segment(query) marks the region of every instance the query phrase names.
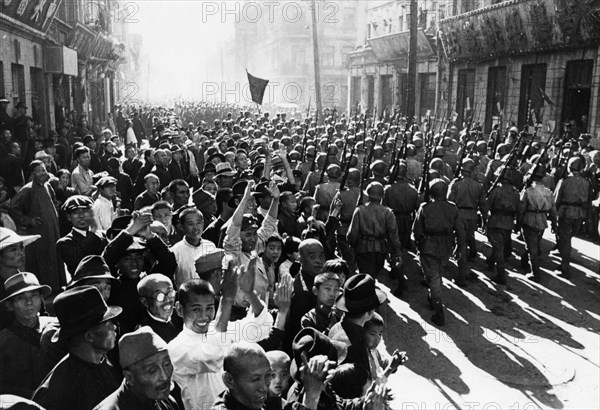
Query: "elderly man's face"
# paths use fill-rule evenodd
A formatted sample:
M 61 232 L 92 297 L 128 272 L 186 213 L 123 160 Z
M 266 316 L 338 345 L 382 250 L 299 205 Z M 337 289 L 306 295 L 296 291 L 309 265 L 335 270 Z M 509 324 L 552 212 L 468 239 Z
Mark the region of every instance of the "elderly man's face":
M 16 244 L 10 245 L 0 252 L 0 264 L 5 267 L 10 268 L 15 268 L 19 269 L 23 267 L 25 262 L 25 248 L 22 242 Z
M 187 205 L 189 201 L 190 195 L 190 191 L 188 186 L 183 184 L 179 185 L 177 185 L 176 188 L 173 198 L 174 204 L 175 209 L 179 208 L 180 206 Z
M 152 178 L 148 178 L 145 184 L 145 186 L 147 190 L 150 194 L 156 195 L 157 194 L 160 187 L 160 182 L 158 178 L 150 177 Z
M 98 351 L 108 352 L 114 348 L 116 340 L 116 332 L 117 326 L 110 320 L 107 321 L 96 326 L 87 332 L 91 337 L 89 340 L 93 347 Z
M 236 364 L 238 368 L 235 375 L 231 375 L 231 383 L 227 386 L 235 399 L 248 408 L 257 410 L 262 409 L 267 399 L 269 386 L 273 377 L 273 372 L 271 369 L 269 361 L 265 355 L 256 355 L 252 354 L 240 358 L 239 363 Z
M 149 284 L 148 294 L 145 298 L 146 302 L 145 304 L 149 312 L 154 316 L 166 321 L 166 320 L 170 320 L 173 310 L 176 292 L 173 288 L 172 284 L 168 279 L 163 281 L 156 281 Z
M 171 378 L 173 371 L 173 366 L 167 351 L 162 351 L 151 356 L 131 366 L 123 372 L 128 384 L 132 390 L 137 396 L 150 400 L 164 400 L 168 398 L 171 390 Z
M 38 165 L 32 172 L 33 180 L 38 183 L 41 184 L 45 183 L 48 179 L 48 172 L 47 174 L 46 166 L 42 165 Z
M 326 260 L 324 250 L 321 244 L 315 243 L 303 247 L 300 250 L 300 259 L 302 267 L 302 270 L 313 276 L 315 276 L 322 272 L 325 261 Z

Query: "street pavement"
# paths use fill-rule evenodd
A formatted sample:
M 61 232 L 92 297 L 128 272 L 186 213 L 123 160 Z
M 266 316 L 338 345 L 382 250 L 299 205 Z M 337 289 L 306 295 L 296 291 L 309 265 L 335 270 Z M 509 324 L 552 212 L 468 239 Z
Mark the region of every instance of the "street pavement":
M 395 397 L 389 406 L 394 410 L 508 409 L 512 410 L 557 409 L 600 409 L 600 248 L 597 243 L 575 238 L 573 244 L 572 280 L 568 280 L 553 274 L 559 266 L 559 256 L 548 255 L 542 260 L 543 277 L 540 285 L 526 278 L 517 258 L 512 258 L 507 264 L 509 275 L 507 286 L 500 286 L 490 280 L 494 273 L 488 271 L 484 259 L 492 251 L 484 236 L 477 232 L 479 258 L 469 264 L 479 278 L 464 288 L 457 287 L 452 280 L 456 275 L 456 264 L 452 262 L 444 278 L 443 302 L 446 308 L 446 325 L 436 327 L 430 319 L 432 312 L 426 300 L 427 288 L 421 285 L 420 269 L 414 260 L 406 261 L 405 269 L 409 280 L 409 288 L 400 299 L 391 295 L 390 290 L 395 288 L 395 282 L 383 274 L 378 278 L 381 288 L 387 291 L 389 299 L 379 310 L 386 322 L 385 347 L 390 353 L 395 349 L 406 351 L 409 359 L 387 382 Z M 549 251 L 554 243 L 553 235 L 547 229 L 542 251 Z M 515 255 L 524 249 L 524 244 L 513 236 Z

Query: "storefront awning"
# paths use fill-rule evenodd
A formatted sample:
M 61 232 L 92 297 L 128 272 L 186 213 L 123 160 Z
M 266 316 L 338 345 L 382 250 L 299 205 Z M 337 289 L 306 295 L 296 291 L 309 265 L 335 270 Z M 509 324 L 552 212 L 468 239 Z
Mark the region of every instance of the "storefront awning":
M 369 39 L 367 41 L 376 57 L 382 62 L 394 61 L 408 58 L 410 38 L 410 32 L 406 31 L 382 36 Z M 417 58 L 428 58 L 434 56 L 435 54 L 423 30 L 417 30 Z

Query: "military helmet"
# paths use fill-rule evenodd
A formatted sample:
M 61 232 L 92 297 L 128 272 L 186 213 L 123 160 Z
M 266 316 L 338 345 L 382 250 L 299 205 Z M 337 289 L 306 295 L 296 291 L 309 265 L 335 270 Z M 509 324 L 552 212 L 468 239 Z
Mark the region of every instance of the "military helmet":
M 583 161 L 578 157 L 573 157 L 569 159 L 568 164 L 568 168 L 570 171 L 579 172 L 583 167 Z
M 365 191 L 366 195 L 371 199 L 378 200 L 383 198 L 384 192 L 384 188 L 382 184 L 378 182 L 374 181 L 370 183 L 369 184 Z
M 464 158 L 462 161 L 461 167 L 461 171 L 466 172 L 472 173 L 474 169 L 475 165 L 474 161 L 472 159 L 468 158 Z
M 372 164 L 370 168 L 373 174 L 382 175 L 385 173 L 385 168 L 386 166 L 384 162 L 380 160 L 375 160 Z
M 430 196 L 436 199 L 441 199 L 446 198 L 448 189 L 447 183 L 441 178 L 437 178 L 430 181 L 429 186 Z

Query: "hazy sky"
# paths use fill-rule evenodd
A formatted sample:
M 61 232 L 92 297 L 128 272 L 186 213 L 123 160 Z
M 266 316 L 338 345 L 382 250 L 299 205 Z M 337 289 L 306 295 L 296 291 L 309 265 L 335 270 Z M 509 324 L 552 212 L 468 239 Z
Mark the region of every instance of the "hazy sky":
M 201 82 L 207 75 L 207 70 L 212 68 L 206 63 L 218 53 L 221 45 L 226 38 L 232 36 L 235 17 L 227 14 L 225 10 L 234 10 L 235 1 L 169 0 L 135 0 L 137 1 L 122 4 L 130 32 L 143 35 L 143 49 L 149 60 L 151 72 L 151 86 L 152 94 L 159 95 L 168 93 L 172 95 L 185 93 L 187 84 L 191 83 L 194 78 Z

